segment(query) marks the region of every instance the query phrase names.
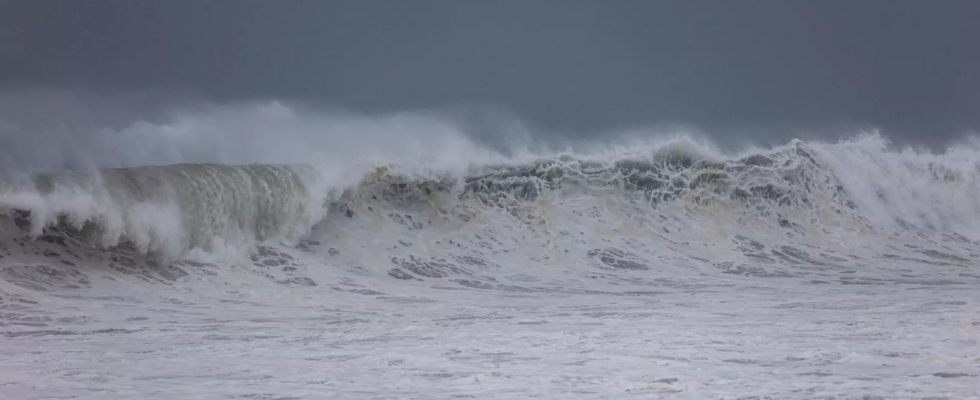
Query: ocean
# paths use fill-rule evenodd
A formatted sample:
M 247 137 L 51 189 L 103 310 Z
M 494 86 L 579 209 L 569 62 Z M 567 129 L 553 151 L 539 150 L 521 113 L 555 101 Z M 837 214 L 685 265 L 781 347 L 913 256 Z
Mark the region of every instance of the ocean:
M 605 152 L 556 151 L 473 159 L 460 168 L 416 167 L 400 161 L 351 164 L 343 169 L 315 163 L 220 164 L 196 163 L 11 173 L 0 178 L 0 397 L 7 399 L 64 398 L 87 399 L 286 399 L 617 398 L 690 399 L 963 399 L 980 397 L 980 149 L 963 145 L 939 154 L 892 147 L 875 135 L 832 143 L 800 141 L 725 156 L 685 137 Z

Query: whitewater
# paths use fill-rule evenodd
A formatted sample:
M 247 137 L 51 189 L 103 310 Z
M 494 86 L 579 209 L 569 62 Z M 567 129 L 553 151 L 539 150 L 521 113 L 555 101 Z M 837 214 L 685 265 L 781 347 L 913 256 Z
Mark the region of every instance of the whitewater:
M 176 163 L 4 174 L 0 189 L 0 398 L 146 399 L 150 398 L 253 399 L 647 398 L 658 399 L 964 399 L 980 397 L 980 149 L 960 144 L 940 154 L 892 147 L 879 135 L 867 135 L 834 143 L 794 140 L 779 146 L 726 154 L 687 136 L 604 150 L 503 153 L 468 145 L 445 150 L 463 154 L 448 164 L 407 151 L 402 159 L 365 162 Z

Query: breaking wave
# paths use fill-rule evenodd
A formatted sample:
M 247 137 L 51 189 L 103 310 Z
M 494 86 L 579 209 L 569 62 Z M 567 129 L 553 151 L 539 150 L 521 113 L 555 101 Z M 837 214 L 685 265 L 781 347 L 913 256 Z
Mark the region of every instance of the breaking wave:
M 192 250 L 219 252 L 249 250 L 258 242 L 273 240 L 294 242 L 310 231 L 310 227 L 324 215 L 322 198 L 316 191 L 316 174 L 309 167 L 269 165 L 228 166 L 204 164 L 185 164 L 168 166 L 102 170 L 96 173 L 45 174 L 9 180 L 3 183 L 0 201 L 7 213 L 17 216 L 17 223 L 34 235 L 40 235 L 49 227 L 72 229 L 96 246 L 109 247 L 125 243 L 141 251 L 173 257 L 181 256 Z
M 67 231 L 97 247 L 130 246 L 140 251 L 173 259 L 247 254 L 263 243 L 297 245 L 330 213 L 352 214 L 377 207 L 392 210 L 427 208 L 456 223 L 464 224 L 474 208 L 502 209 L 529 229 L 564 230 L 563 223 L 542 210 L 589 198 L 604 204 L 608 211 L 633 215 L 641 212 L 667 219 L 685 215 L 715 222 L 710 226 L 732 232 L 761 223 L 782 229 L 788 238 L 799 241 L 816 232 L 832 232 L 839 229 L 875 234 L 950 235 L 976 241 L 980 236 L 980 150 L 967 147 L 952 148 L 941 156 L 909 150 L 891 151 L 882 137 L 868 136 L 835 144 L 809 143 L 795 140 L 784 146 L 734 157 L 722 157 L 683 137 L 660 145 L 601 154 L 568 153 L 508 159 L 504 162 L 470 165 L 466 172 L 431 170 L 424 174 L 397 164 L 367 168 L 355 184 L 335 184 L 337 172 L 306 165 L 244 165 L 186 164 L 13 176 L 0 181 L 0 211 L 5 219 L 36 237 L 51 229 Z M 669 229 L 643 224 L 646 229 L 670 236 Z

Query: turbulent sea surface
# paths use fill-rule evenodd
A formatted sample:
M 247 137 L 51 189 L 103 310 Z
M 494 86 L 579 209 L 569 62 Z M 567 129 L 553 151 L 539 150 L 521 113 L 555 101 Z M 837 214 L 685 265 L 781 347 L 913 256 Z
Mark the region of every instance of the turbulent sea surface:
M 941 155 L 889 150 L 875 137 L 836 144 L 794 142 L 735 158 L 713 156 L 685 139 L 607 157 L 565 154 L 470 166 L 466 172 L 408 171 L 393 165 L 372 167 L 352 184 L 335 184 L 317 167 L 306 165 L 225 165 L 193 164 L 6 176 L 0 185 L 0 398 L 159 399 L 439 399 L 443 398 L 886 399 L 963 399 L 980 397 L 980 152 L 956 147 Z

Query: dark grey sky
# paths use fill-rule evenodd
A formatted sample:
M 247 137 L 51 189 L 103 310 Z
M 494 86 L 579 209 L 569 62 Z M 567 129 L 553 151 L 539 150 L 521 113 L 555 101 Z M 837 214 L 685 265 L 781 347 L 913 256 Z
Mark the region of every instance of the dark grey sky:
M 240 1 L 4 1 L 0 6 L 0 85 L 9 87 L 39 85 L 108 92 L 132 92 L 186 90 L 217 101 L 274 98 L 333 104 L 368 113 L 484 104 L 510 111 L 546 130 L 583 133 L 660 123 L 690 123 L 715 133 L 750 132 L 769 137 L 794 136 L 800 129 L 837 132 L 845 127 L 878 126 L 895 138 L 930 144 L 980 126 L 980 1 L 650 1 Z

